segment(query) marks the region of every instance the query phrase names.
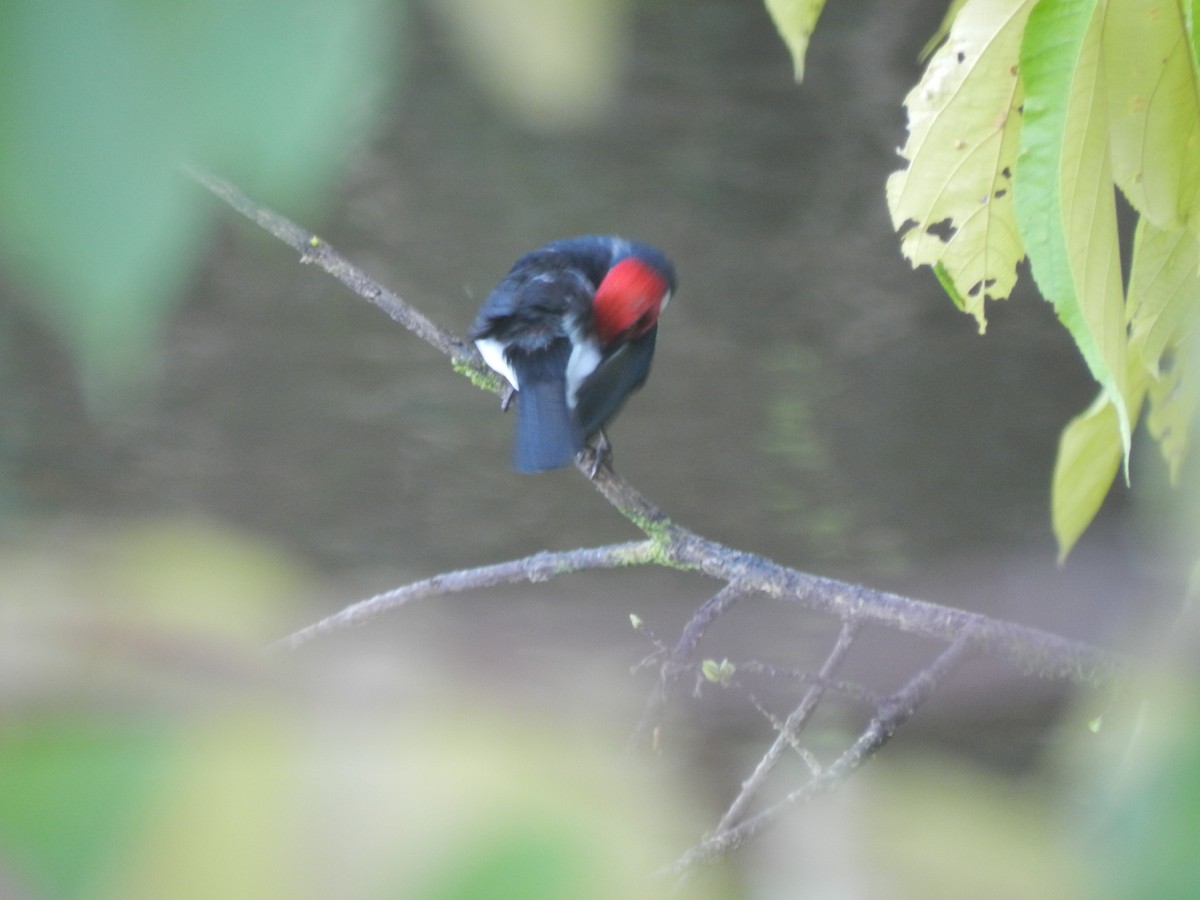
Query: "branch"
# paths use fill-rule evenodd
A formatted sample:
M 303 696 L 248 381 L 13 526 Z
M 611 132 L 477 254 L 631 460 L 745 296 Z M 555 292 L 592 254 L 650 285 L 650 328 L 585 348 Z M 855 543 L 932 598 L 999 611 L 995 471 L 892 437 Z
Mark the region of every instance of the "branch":
M 457 365 L 474 366 L 482 375 L 489 372 L 472 343 L 462 339 L 433 322 L 393 292 L 384 287 L 350 262 L 318 236 L 272 210 L 257 203 L 228 181 L 194 166 L 185 166 L 186 174 L 248 219 L 298 252 L 302 263 L 315 265 L 338 280 L 356 294 L 374 304 L 391 318 L 446 355 Z
M 631 748 L 652 733 L 657 726 L 680 675 L 691 668 L 696 651 L 706 629 L 723 613 L 733 606 L 746 595 L 747 591 L 738 583 L 730 583 L 701 606 L 688 622 L 675 646 L 667 654 L 660 668 L 660 677 L 647 702 L 641 718 L 633 733 L 630 744 Z
M 884 591 L 801 572 L 758 555 L 732 549 L 705 538 L 671 521 L 669 517 L 610 469 L 602 468 L 594 481 L 595 488 L 624 515 L 664 547 L 661 563 L 682 569 L 700 571 L 716 579 L 740 585 L 745 591 L 761 593 L 774 599 L 847 620 L 870 622 L 900 631 L 950 643 L 969 628 L 982 652 L 1010 663 L 1024 673 L 1052 679 L 1066 679 L 1081 686 L 1098 687 L 1110 682 L 1125 666 L 1120 656 L 1092 645 L 1033 628 Z
M 890 739 L 968 653 L 986 654 L 1006 661 L 1025 673 L 1092 686 L 1108 684 L 1125 666 L 1116 654 L 1044 631 L 894 594 L 808 574 L 711 541 L 681 526 L 614 472 L 608 461 L 595 468 L 593 452 L 581 454 L 576 466 L 589 477 L 597 492 L 647 536 L 646 540 L 559 553 L 545 552 L 499 564 L 437 575 L 353 604 L 276 642 L 275 647 L 292 650 L 323 634 L 359 624 L 387 611 L 427 597 L 516 583 L 534 583 L 579 571 L 648 563 L 703 573 L 725 585 L 695 612 L 672 649 L 660 644 L 655 659 L 662 659 L 659 677 L 633 738 L 635 742 L 653 733 L 681 673 L 697 670 L 696 656 L 704 633 L 718 617 L 752 594 L 839 618 L 843 629 L 817 674 L 750 662 L 735 670 L 799 678 L 809 686 L 784 723 L 774 719 L 777 735 L 710 836 L 687 852 L 665 871 L 681 879 L 753 838 L 787 810 L 837 786 Z M 317 236 L 255 202 L 225 180 L 191 168 L 187 174 L 224 201 L 301 254 L 301 261 L 318 266 L 450 358 L 455 369 L 483 388 L 504 394 L 504 382 L 488 370 L 472 344 L 441 328 L 350 263 Z M 747 810 L 787 747 L 804 752 L 796 741 L 828 688 L 873 701 L 874 715 L 858 739 L 825 770 L 814 769 L 808 781 L 756 815 L 746 817 Z M 857 687 L 833 680 L 861 627 L 867 622 L 938 640 L 950 645 L 927 667 L 891 696 L 876 697 Z
M 834 789 L 886 743 L 931 695 L 935 689 L 974 649 L 974 636 L 969 629 L 962 634 L 929 665 L 915 676 L 902 688 L 885 701 L 856 741 L 828 768 L 765 810 L 733 827 L 721 830 L 685 853 L 669 868 L 669 872 L 683 879 L 692 874 L 698 866 L 714 862 L 752 839 L 773 823 L 786 811 Z
M 331 615 L 276 641 L 271 648 L 293 650 L 321 635 L 359 625 L 381 614 L 429 597 L 457 593 L 515 583 L 540 583 L 559 576 L 586 570 L 616 568 L 648 562 L 653 556 L 655 548 L 648 540 L 596 548 L 557 552 L 543 552 L 508 562 L 442 574 L 381 593 L 350 605 Z
M 845 621 L 842 626 L 837 640 L 818 674 L 820 681 L 811 687 L 799 704 L 779 729 L 774 742 L 761 759 L 753 772 L 718 824 L 716 831 L 718 835 L 732 829 L 744 813 L 750 802 L 758 792 L 786 749 L 793 745 L 800 731 L 804 728 L 823 696 L 825 689 L 824 685 L 830 681 L 845 659 L 860 627 L 859 622 Z
M 672 522 L 666 514 L 605 465 L 591 483 L 618 511 L 646 533 L 656 552 L 645 560 L 676 568 L 699 571 L 739 588 L 843 619 L 874 623 L 951 643 L 969 630 L 979 651 L 1010 662 L 1023 672 L 1050 678 L 1063 678 L 1080 685 L 1099 686 L 1108 683 L 1124 666 L 1119 656 L 1093 646 L 1039 630 L 882 591 L 804 573 L 756 555 L 734 550 L 702 537 Z M 358 269 L 317 236 L 249 198 L 229 182 L 192 167 L 187 174 L 204 187 L 301 254 L 302 262 L 315 264 L 452 359 L 456 368 L 483 386 L 500 393 L 500 380 L 487 371 L 474 348 L 466 341 L 441 328 Z M 437 578 L 388 592 L 391 596 L 425 595 Z M 584 472 L 590 471 L 592 461 L 581 457 L 576 465 Z M 350 615 L 350 608 L 337 615 Z

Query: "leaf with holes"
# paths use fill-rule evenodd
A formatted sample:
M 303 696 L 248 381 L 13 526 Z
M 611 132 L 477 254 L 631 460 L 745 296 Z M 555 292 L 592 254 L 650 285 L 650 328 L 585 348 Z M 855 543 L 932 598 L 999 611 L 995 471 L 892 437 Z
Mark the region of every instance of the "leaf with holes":
M 1014 213 L 1012 180 L 1017 161 L 1022 93 L 1017 67 L 1020 42 L 1033 0 L 968 0 L 955 17 L 946 42 L 933 56 L 920 82 L 906 98 L 909 138 L 900 154 L 910 165 L 888 178 L 887 197 L 894 227 L 901 233 L 901 249 L 914 266 L 931 265 L 954 284 L 963 309 L 975 317 L 982 333 L 986 326 L 984 299 L 1006 299 L 1016 282 L 1016 265 L 1025 256 Z
M 1148 371 L 1157 377 L 1164 353 L 1181 341 L 1194 328 L 1200 297 L 1200 243 L 1190 231 L 1183 229 L 1161 230 L 1142 218 L 1135 233 L 1129 287 L 1130 341 Z
M 1161 453 L 1168 466 L 1171 482 L 1177 485 L 1182 465 L 1188 449 L 1191 427 L 1200 404 L 1200 387 L 1197 383 L 1197 361 L 1195 342 L 1188 342 L 1186 351 L 1177 352 L 1160 367 L 1159 377 L 1149 383 L 1147 394 L 1149 408 L 1146 421 L 1148 431 L 1159 444 Z
M 1200 295 L 1200 245 L 1192 231 L 1182 228 L 1162 230 L 1142 218 L 1135 233 L 1129 289 L 1131 348 L 1151 379 L 1148 391 L 1149 411 L 1146 422 L 1151 436 L 1157 440 L 1173 482 L 1177 480 L 1189 443 L 1190 428 L 1197 409 L 1200 387 L 1197 382 L 1194 333 Z

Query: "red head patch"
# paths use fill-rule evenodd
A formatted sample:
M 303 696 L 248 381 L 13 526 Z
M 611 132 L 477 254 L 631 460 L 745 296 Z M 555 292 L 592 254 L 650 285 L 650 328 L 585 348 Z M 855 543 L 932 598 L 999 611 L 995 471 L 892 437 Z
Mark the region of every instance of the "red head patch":
M 596 290 L 593 305 L 595 327 L 601 342 L 606 345 L 618 339 L 636 339 L 650 329 L 656 321 L 669 290 L 669 282 L 656 269 L 640 259 L 629 257 L 618 262 L 612 267 Z

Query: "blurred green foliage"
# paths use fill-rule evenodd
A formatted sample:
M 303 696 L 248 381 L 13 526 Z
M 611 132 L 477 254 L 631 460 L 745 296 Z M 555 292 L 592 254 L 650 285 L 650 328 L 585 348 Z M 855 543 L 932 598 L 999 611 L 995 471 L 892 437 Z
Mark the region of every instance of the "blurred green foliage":
M 75 358 L 91 401 L 108 401 L 137 374 L 153 351 L 153 338 L 204 247 L 204 227 L 212 203 L 179 171 L 182 163 L 204 164 L 277 203 L 314 197 L 323 190 L 391 75 L 396 58 L 397 16 L 379 0 L 305 0 L 283 5 L 266 0 L 179 0 L 167 4 L 113 0 L 45 2 L 0 3 L 0 256 L 10 274 L 26 284 L 41 318 L 64 339 Z
M 527 127 L 544 132 L 560 132 L 590 126 L 616 106 L 620 81 L 630 49 L 631 0 L 433 0 L 426 5 L 444 27 L 458 59 L 498 108 Z
M 1159 685 L 1168 691 L 1148 699 L 1146 714 L 1149 718 L 1144 724 L 1153 734 L 1140 736 L 1133 744 L 1134 753 L 1114 781 L 1116 787 L 1098 840 L 1097 895 L 1126 900 L 1152 900 L 1200 896 L 1200 854 L 1196 845 L 1200 834 L 1200 714 L 1194 682 L 1187 685 Z
M 0 734 L 0 850 L 10 865 L 41 890 L 35 896 L 63 898 L 87 895 L 89 884 L 125 842 L 169 754 L 156 729 L 137 722 L 102 718 L 14 720 L 7 716 Z
M 31 535 L 23 544 L 0 549 L 0 892 L 32 898 L 206 898 L 217 897 L 362 898 L 624 900 L 661 896 L 667 886 L 650 875 L 689 839 L 694 823 L 681 812 L 687 800 L 662 777 L 650 786 L 615 769 L 618 747 L 527 712 L 479 702 L 479 688 L 447 672 L 421 672 L 421 661 L 387 643 L 373 650 L 357 642 L 330 651 L 271 655 L 260 647 L 285 630 L 283 620 L 312 577 L 296 560 L 268 545 L 201 522 L 160 522 Z M 685 897 L 717 896 L 698 883 Z

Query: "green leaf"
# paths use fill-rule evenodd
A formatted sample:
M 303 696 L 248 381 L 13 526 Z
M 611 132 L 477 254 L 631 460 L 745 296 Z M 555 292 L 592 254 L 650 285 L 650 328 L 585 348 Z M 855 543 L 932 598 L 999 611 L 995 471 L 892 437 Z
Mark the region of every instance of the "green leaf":
M 1195 0 L 1185 0 L 1181 5 L 1184 19 L 1184 30 L 1190 52 L 1194 71 L 1200 71 L 1200 34 L 1197 30 L 1197 8 L 1200 4 Z
M 1161 367 L 1158 378 L 1149 382 L 1147 393 L 1149 407 L 1146 422 L 1149 433 L 1159 444 L 1161 453 L 1167 465 L 1172 483 L 1178 484 L 1181 468 L 1189 446 L 1190 433 L 1200 404 L 1200 373 L 1197 369 L 1196 347 L 1190 341 L 1186 349 L 1175 352 Z
M 1051 514 L 1052 526 L 1059 548 L 1059 563 L 1063 562 L 1078 539 L 1094 519 L 1111 487 L 1125 454 L 1118 417 L 1107 393 L 1102 390 L 1090 407 L 1072 419 L 1062 431 L 1051 484 Z M 1148 376 L 1138 360 L 1132 358 L 1127 378 L 1131 414 L 1136 421 L 1147 390 Z
M 1084 412 L 1072 419 L 1062 432 L 1051 487 L 1051 514 L 1052 526 L 1059 548 L 1059 564 L 1064 561 L 1078 539 L 1094 519 L 1110 489 L 1120 466 L 1123 450 L 1117 415 L 1107 395 L 1102 391 L 1094 403 Z
M 793 60 L 795 80 L 799 83 L 803 81 L 805 69 L 805 59 L 810 38 L 816 26 L 817 22 L 826 0 L 764 0 L 767 9 L 779 33 L 788 48 Z
M 165 730 L 133 723 L 95 721 L 82 715 L 78 721 L 63 721 L 44 716 L 26 722 L 6 720 L 0 734 L 0 842 L 6 862 L 15 864 L 39 889 L 35 896 L 58 897 L 91 896 L 89 890 L 103 875 L 112 855 L 133 835 L 143 805 L 157 785 L 170 755 Z
M 936 262 L 932 267 L 935 276 L 943 289 L 954 304 L 961 311 L 968 311 L 968 299 L 961 294 L 952 276 L 942 262 Z
M 1016 172 L 1016 213 L 1035 279 L 1074 339 L 1116 418 L 1122 453 L 1127 463 L 1132 431 L 1126 380 L 1127 337 L 1108 136 L 1107 96 L 1102 59 L 1103 8 L 1094 0 L 1062 0 L 1038 4 L 1030 14 L 1020 58 L 1026 93 L 1020 155 Z
M 1125 718 L 1137 721 L 1128 738 L 1109 741 L 1089 775 L 1095 786 L 1088 792 L 1098 800 L 1089 811 L 1085 844 L 1080 848 L 1091 872 L 1093 889 L 1083 893 L 1098 900 L 1151 900 L 1200 896 L 1200 867 L 1196 863 L 1195 835 L 1200 833 L 1200 701 L 1196 696 L 1194 676 L 1182 661 L 1192 656 L 1186 648 L 1185 628 L 1175 628 L 1175 639 L 1156 652 L 1152 670 L 1123 692 L 1122 707 L 1138 704 L 1136 710 L 1122 709 Z
M 1147 392 L 1149 407 L 1147 425 L 1150 435 L 1157 440 L 1173 482 L 1177 482 L 1188 447 L 1190 434 L 1200 400 L 1194 330 L 1200 310 L 1200 244 L 1193 233 L 1186 228 L 1161 229 L 1141 218 L 1135 233 L 1129 290 L 1129 306 L 1131 310 L 1131 346 L 1151 380 Z
M 913 265 L 933 265 L 944 285 L 947 277 L 957 290 L 949 292 L 958 305 L 977 319 L 981 333 L 986 328 L 985 299 L 1006 299 L 1016 282 L 1016 265 L 1025 256 L 1013 208 L 1012 176 L 1017 162 L 1022 92 L 1016 69 L 1021 36 L 1034 0 L 970 0 L 958 11 L 945 44 L 935 53 L 918 85 L 907 96 L 909 139 L 900 154 L 910 165 L 888 178 L 887 197 L 894 227 L 901 233 L 903 252 Z
M 918 61 L 924 63 L 932 54 L 947 36 L 956 17 L 967 0 L 952 0 L 949 5 L 938 27 L 930 38 L 922 48 L 918 55 Z
M 176 301 L 191 264 L 199 257 L 210 200 L 178 171 L 188 159 L 217 169 L 258 193 L 310 197 L 329 179 L 373 84 L 387 69 L 387 34 L 378 17 L 379 0 L 302 0 L 284 10 L 270 0 L 180 0 L 170 3 L 81 1 L 0 4 L 0 253 L 36 299 L 34 309 L 72 349 L 91 400 L 107 399 L 145 367 L 157 332 Z
M 1135 232 L 1129 285 L 1130 341 L 1148 371 L 1157 377 L 1163 355 L 1191 331 L 1200 312 L 1200 243 L 1191 231 L 1180 228 L 1164 230 L 1141 218 Z
M 719 663 L 712 659 L 705 659 L 701 665 L 701 673 L 707 681 L 724 686 L 728 686 L 736 673 L 736 666 L 727 659 L 724 659 Z
M 169 131 L 155 122 L 161 84 L 142 69 L 143 49 L 112 3 L 17 3 L 0 6 L 0 243 L 15 271 L 44 292 L 36 308 L 78 354 L 87 379 L 106 380 L 134 365 L 147 351 L 148 343 L 180 282 L 180 262 L 190 241 L 198 237 L 199 213 L 187 198 L 194 190 L 172 171 L 172 153 L 177 149 Z
M 1191 220 L 1194 229 L 1200 227 L 1200 102 L 1189 44 L 1184 35 L 1184 18 L 1177 3 L 1151 4 L 1130 0 L 1108 3 L 1103 32 L 1103 51 L 1107 77 L 1113 177 L 1136 210 L 1160 228 L 1173 228 Z

